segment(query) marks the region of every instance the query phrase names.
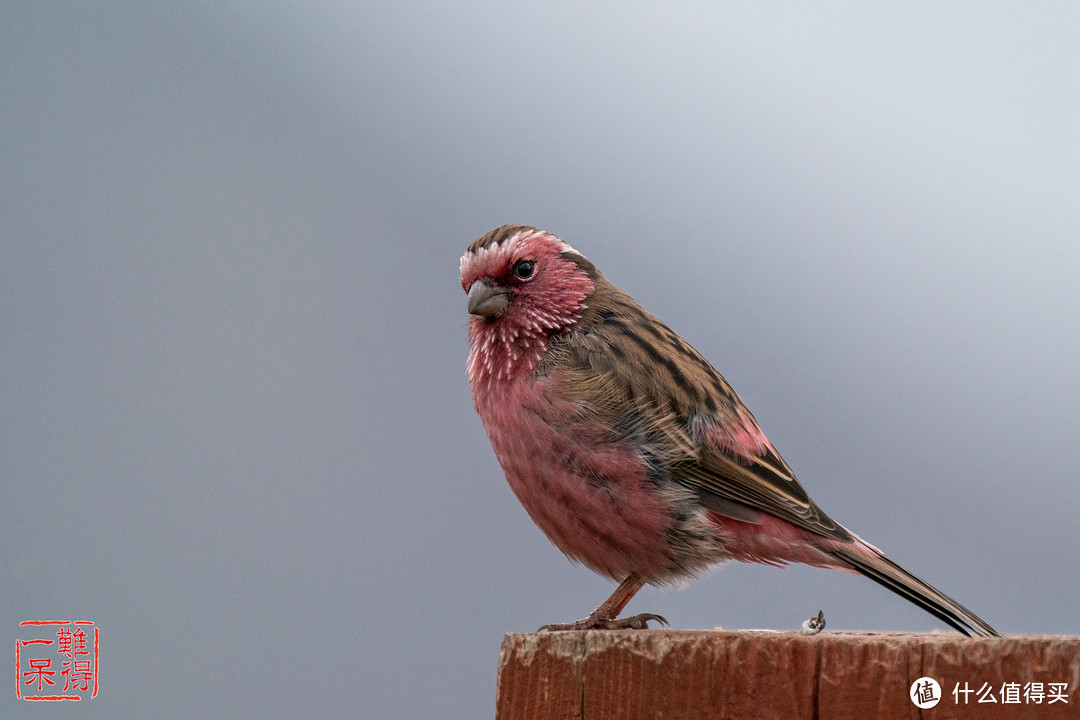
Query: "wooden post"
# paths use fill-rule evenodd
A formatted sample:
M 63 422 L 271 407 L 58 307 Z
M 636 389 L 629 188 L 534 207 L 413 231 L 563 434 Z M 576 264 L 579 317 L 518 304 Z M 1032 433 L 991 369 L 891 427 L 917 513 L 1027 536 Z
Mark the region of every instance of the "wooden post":
M 824 632 L 816 636 L 764 631 L 605 631 L 508 634 L 500 652 L 496 720 L 521 720 L 752 719 L 783 720 L 965 718 L 980 720 L 1080 720 L 1080 636 L 1023 636 L 972 640 L 956 634 L 889 634 Z M 936 706 L 920 710 L 915 701 L 932 699 L 925 686 L 921 698 L 912 694 L 913 684 L 925 677 L 938 682 Z

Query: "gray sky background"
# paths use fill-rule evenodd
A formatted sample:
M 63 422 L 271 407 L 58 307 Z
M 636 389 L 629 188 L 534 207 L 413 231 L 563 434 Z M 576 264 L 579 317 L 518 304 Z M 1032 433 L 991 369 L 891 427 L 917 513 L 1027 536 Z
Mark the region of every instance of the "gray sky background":
M 457 280 L 458 257 L 471 239 L 503 222 L 531 223 L 559 234 L 704 353 L 726 375 L 825 511 L 1008 633 L 1080 633 L 1077 567 L 1080 266 L 1080 12 L 1076 3 L 546 3 L 538 7 L 456 2 L 186 3 L 2 3 L 0 15 L 0 658 L 12 652 L 22 619 L 93 619 L 102 633 L 100 697 L 49 709 L 51 717 L 465 718 L 491 716 L 501 635 L 584 616 L 610 592 L 611 584 L 567 562 L 529 521 L 504 482 L 468 396 L 465 299 Z M 645 590 L 628 610 L 663 613 L 679 628 L 793 628 L 821 607 L 835 629 L 931 630 L 938 622 L 865 579 L 825 570 L 733 565 L 678 590 Z M 0 717 L 30 717 L 7 670 L 0 677 Z

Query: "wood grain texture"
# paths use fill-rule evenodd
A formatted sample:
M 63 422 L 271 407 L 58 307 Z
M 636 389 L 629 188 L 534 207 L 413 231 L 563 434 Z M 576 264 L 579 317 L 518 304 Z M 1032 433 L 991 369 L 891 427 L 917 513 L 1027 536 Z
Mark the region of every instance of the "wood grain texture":
M 627 720 L 672 718 L 817 720 L 855 718 L 902 719 L 971 718 L 979 720 L 1071 720 L 1080 717 L 1080 636 L 1021 636 L 972 640 L 955 634 L 824 633 L 816 636 L 762 631 L 591 631 L 506 635 L 500 653 L 496 720 Z M 1042 683 L 1047 692 L 1051 683 L 1066 683 L 1066 701 L 1033 703 L 1020 694 L 1018 703 L 1002 702 L 1005 683 Z M 935 708 L 919 710 L 908 697 L 913 682 L 923 676 L 934 678 L 941 685 L 941 701 Z M 955 699 L 953 689 L 966 683 L 973 692 L 988 686 L 997 702 L 978 702 L 978 692 Z

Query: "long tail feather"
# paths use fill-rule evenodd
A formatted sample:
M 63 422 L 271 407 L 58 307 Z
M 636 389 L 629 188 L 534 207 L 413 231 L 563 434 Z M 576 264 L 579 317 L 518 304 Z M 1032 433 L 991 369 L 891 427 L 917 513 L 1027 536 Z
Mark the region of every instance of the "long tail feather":
M 855 546 L 851 548 L 843 547 L 828 551 L 852 569 L 900 595 L 938 618 L 967 636 L 1001 637 L 1000 632 L 959 603 L 879 553 L 868 552 L 862 547 Z

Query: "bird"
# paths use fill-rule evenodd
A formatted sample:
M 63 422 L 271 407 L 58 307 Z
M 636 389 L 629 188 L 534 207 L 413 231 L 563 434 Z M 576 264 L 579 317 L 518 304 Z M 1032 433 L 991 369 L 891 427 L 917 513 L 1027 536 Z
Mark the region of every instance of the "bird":
M 618 616 L 641 587 L 679 585 L 728 560 L 782 566 L 795 562 L 858 573 L 895 592 L 967 636 L 995 637 L 1001 634 L 970 610 L 886 557 L 883 552 L 828 516 L 810 497 L 731 385 L 695 348 L 612 283 L 586 257 L 555 235 L 527 225 L 503 225 L 473 240 L 460 260 L 460 282 L 467 296 L 470 348 L 466 367 L 473 403 L 509 486 L 535 524 L 566 557 L 619 584 L 609 597 L 581 621 L 545 625 L 540 630 L 646 629 L 650 621 L 668 625 L 664 617 L 649 612 L 622 618 Z

